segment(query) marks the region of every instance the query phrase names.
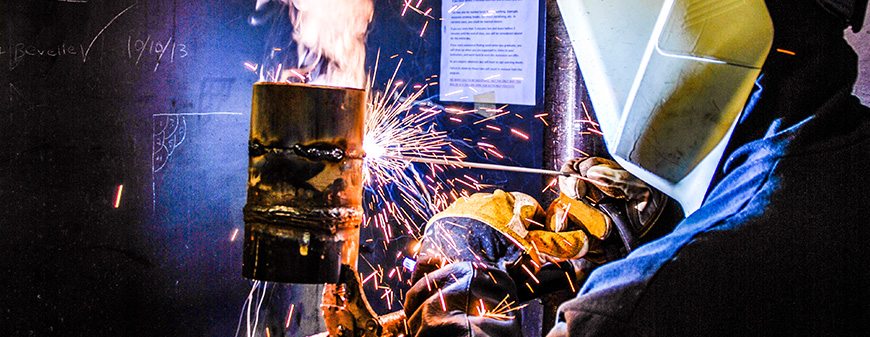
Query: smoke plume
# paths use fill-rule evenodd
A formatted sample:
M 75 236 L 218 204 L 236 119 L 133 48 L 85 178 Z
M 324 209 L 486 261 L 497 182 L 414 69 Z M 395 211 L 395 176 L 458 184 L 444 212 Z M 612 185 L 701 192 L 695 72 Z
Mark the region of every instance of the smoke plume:
M 307 75 L 309 83 L 344 87 L 363 88 L 365 84 L 365 40 L 369 24 L 373 15 L 373 0 L 279 0 L 288 6 L 290 18 L 293 26 L 293 38 L 297 46 L 299 72 Z M 266 0 L 258 0 L 259 7 Z

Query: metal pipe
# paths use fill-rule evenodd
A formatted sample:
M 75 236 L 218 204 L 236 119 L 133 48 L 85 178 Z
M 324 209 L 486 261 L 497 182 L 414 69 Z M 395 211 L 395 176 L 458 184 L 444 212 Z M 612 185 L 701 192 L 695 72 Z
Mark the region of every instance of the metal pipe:
M 243 262 L 243 276 L 253 279 L 289 283 L 335 283 L 339 281 L 340 264 L 356 267 L 358 251 L 359 226 L 362 220 L 362 146 L 365 109 L 365 90 L 282 83 L 256 83 L 253 88 L 249 157 L 249 173 L 247 203 L 244 209 L 245 231 Z
M 546 57 L 544 111 L 549 113 L 547 118 L 548 126 L 544 129 L 543 140 L 544 150 L 542 167 L 559 169 L 569 159 L 585 156 L 597 156 L 608 157 L 602 137 L 586 135 L 582 132 L 586 127 L 583 120 L 594 120 L 595 116 L 582 75 L 580 71 L 573 46 L 556 0 L 546 0 Z M 546 334 L 555 324 L 558 305 L 569 298 L 558 294 L 553 294 L 544 299 L 544 314 L 542 320 L 542 334 Z M 541 201 L 545 206 L 558 196 L 547 193 L 542 195 Z

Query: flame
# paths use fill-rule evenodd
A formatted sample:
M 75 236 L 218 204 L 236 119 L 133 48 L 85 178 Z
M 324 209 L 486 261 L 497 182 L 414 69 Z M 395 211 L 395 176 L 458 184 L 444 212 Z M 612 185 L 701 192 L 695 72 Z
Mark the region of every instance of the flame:
M 299 72 L 307 75 L 309 83 L 354 88 L 362 88 L 366 85 L 365 66 L 365 42 L 368 26 L 373 16 L 373 4 L 371 0 L 279 0 L 289 6 L 289 13 L 293 28 L 293 40 L 297 43 L 298 64 Z M 258 7 L 267 1 L 257 0 Z M 282 74 L 282 80 L 287 77 Z

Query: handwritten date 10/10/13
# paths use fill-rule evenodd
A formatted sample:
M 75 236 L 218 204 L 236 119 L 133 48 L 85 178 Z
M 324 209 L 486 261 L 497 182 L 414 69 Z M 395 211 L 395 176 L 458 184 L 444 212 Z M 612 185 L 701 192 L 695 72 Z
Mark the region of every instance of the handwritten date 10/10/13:
M 162 62 L 174 63 L 176 59 L 183 59 L 190 55 L 186 44 L 175 42 L 172 36 L 164 40 L 153 39 L 149 34 L 145 39 L 133 39 L 132 36 L 128 36 L 127 43 L 127 55 L 129 60 L 134 60 L 137 67 L 144 58 L 152 58 L 155 62 L 153 70 L 155 73 Z

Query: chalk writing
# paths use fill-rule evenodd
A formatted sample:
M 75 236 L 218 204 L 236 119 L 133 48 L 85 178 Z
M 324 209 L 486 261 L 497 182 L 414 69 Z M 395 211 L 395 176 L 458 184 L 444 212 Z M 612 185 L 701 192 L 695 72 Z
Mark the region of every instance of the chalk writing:
M 0 47 L 0 57 L 9 54 L 9 69 L 13 71 L 26 57 L 49 57 L 53 58 L 74 56 L 81 57 L 82 62 L 86 63 L 91 50 L 95 43 L 113 23 L 126 13 L 135 7 L 136 3 L 127 7 L 116 15 L 104 25 L 100 31 L 91 39 L 89 43 L 76 43 L 62 42 L 58 44 L 46 46 L 35 43 L 22 42 L 18 41 L 10 44 L 8 48 Z M 66 2 L 80 2 L 85 3 L 86 1 L 70 0 Z
M 137 5 L 135 3 L 122 11 L 110 20 L 91 41 L 86 50 L 83 51 L 83 62 L 87 62 L 87 57 L 93 45 L 96 41 L 106 30 L 110 26 L 121 16 L 125 13 Z
M 190 53 L 186 44 L 175 41 L 171 36 L 164 41 L 152 39 L 150 34 L 143 40 L 138 38 L 134 40 L 132 36 L 128 36 L 127 43 L 127 57 L 131 60 L 135 59 L 135 65 L 139 65 L 142 60 L 143 56 L 155 58 L 155 63 L 153 71 L 156 72 L 164 58 L 170 63 L 174 63 L 176 59 L 182 59 L 188 57 Z
M 183 142 L 186 136 L 186 121 L 184 116 L 176 115 L 153 116 L 153 127 L 152 170 L 156 173 L 163 169 L 168 162 L 173 153 Z
M 158 113 L 152 115 L 152 204 L 156 209 L 157 191 L 157 178 L 161 171 L 165 171 L 166 167 L 174 153 L 184 141 L 187 135 L 187 116 L 223 116 L 230 115 L 239 116 L 243 114 L 239 112 L 202 112 L 200 113 Z
M 26 57 L 80 57 L 83 49 L 83 45 L 71 45 L 64 43 L 46 47 L 33 44 L 19 43 L 15 43 L 6 48 L 0 45 L 0 57 L 9 53 L 9 66 L 11 70 L 18 66 Z

